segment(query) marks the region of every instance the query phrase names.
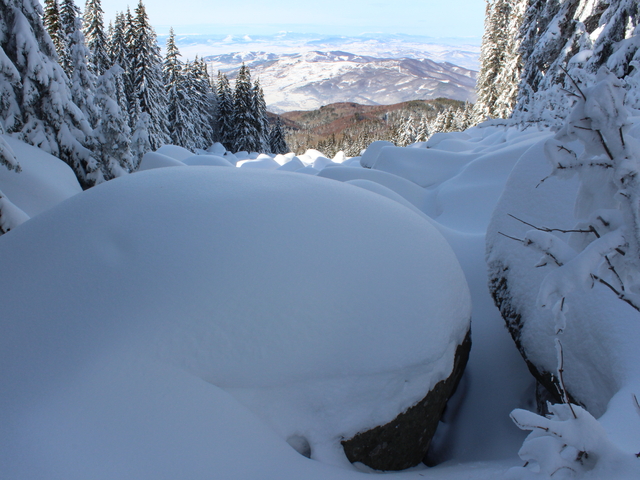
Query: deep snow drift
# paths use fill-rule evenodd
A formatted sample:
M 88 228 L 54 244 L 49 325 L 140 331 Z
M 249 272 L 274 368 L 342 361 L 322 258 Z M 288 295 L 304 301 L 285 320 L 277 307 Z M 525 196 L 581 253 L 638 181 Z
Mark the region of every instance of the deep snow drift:
M 409 148 L 373 145 L 362 159 L 326 158 L 319 152 L 267 158 L 241 152 L 234 155 L 216 149 L 201 160 L 174 146 L 148 155 L 142 162 L 148 170 L 110 182 L 74 197 L 0 238 L 6 273 L 2 278 L 3 330 L 0 370 L 6 389 L 0 394 L 2 430 L 0 461 L 7 478 L 264 478 L 346 479 L 379 476 L 347 462 L 339 448 L 338 438 L 393 416 L 424 394 L 429 384 L 447 374 L 444 360 L 467 327 L 470 290 L 473 346 L 466 373 L 440 424 L 428 458 L 441 465 L 385 474 L 387 479 L 448 479 L 549 478 L 523 469 L 517 453 L 527 434 L 515 427 L 509 413 L 523 426 L 540 420 L 522 412 L 535 410 L 534 381 L 508 333 L 487 289 L 484 234 L 513 167 L 512 188 L 534 162 L 537 175 L 545 169 L 543 146 L 552 134 L 486 123 L 465 132 L 434 136 L 428 143 Z M 607 452 L 617 452 L 625 435 L 634 435 L 614 402 L 600 422 L 585 414 L 574 420 L 559 406 L 550 428 L 583 438 Z M 613 453 L 606 458 L 613 478 L 634 478 L 634 464 L 614 473 Z M 533 438 L 522 457 L 540 460 Z M 535 212 L 555 211 L 554 202 L 532 204 Z M 503 207 L 518 207 L 518 195 L 502 198 Z M 212 316 L 245 320 L 211 323 Z M 559 190 L 558 203 L 572 191 L 569 187 Z M 444 326 L 435 318 L 450 318 Z

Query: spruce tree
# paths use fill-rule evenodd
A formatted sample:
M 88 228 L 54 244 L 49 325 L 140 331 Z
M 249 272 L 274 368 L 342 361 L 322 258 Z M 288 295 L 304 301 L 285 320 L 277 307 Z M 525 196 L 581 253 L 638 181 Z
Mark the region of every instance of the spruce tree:
M 269 148 L 269 123 L 267 115 L 267 109 L 263 91 L 258 80 L 256 80 L 252 89 L 252 106 L 254 118 L 254 126 L 257 132 L 259 148 L 257 152 L 266 152 Z
M 59 7 L 57 0 L 45 0 L 44 7 L 43 23 L 49 34 L 52 40 L 60 59 L 61 59 L 65 52 L 64 35 L 62 31 Z
M 82 21 L 78 14 L 79 10 L 71 0 L 63 0 L 62 17 L 62 23 L 65 34 L 70 63 L 67 74 L 69 76 L 72 96 L 74 102 L 82 111 L 92 127 L 96 125 L 99 114 L 94 103 L 96 76 L 90 71 L 88 63 L 90 54 L 85 42 L 84 36 L 82 32 Z
M 40 5 L 37 0 L 2 0 L 0 4 L 0 46 L 3 53 L 0 57 L 0 123 L 8 133 L 16 134 L 23 140 L 61 158 L 71 166 L 82 186 L 86 188 L 104 180 L 98 161 L 87 147 L 91 142 L 92 129 L 79 108 L 73 102 L 66 75 L 58 63 L 54 45 L 42 22 Z
M 107 38 L 104 31 L 103 12 L 101 5 L 100 0 L 87 0 L 84 15 L 84 32 L 86 43 L 90 53 L 89 65 L 94 74 L 101 75 L 111 66 L 111 62 L 108 51 Z
M 122 69 L 122 73 L 116 77 L 116 94 L 121 110 L 127 121 L 131 128 L 133 124 L 131 117 L 132 113 L 133 95 L 133 88 L 129 48 L 126 37 L 127 27 L 124 13 L 117 13 L 115 21 L 108 43 L 108 51 L 111 65 L 119 65 Z
M 164 84 L 162 76 L 162 61 L 154 30 L 150 24 L 143 4 L 141 0 L 136 9 L 136 17 L 134 22 L 133 41 L 133 47 L 129 49 L 133 52 L 132 66 L 134 95 L 139 103 L 141 112 L 148 113 L 150 117 L 148 130 L 151 147 L 154 150 L 169 142 L 168 128 L 166 121 L 166 97 Z
M 228 150 L 232 150 L 233 146 L 233 136 L 234 132 L 233 115 L 233 94 L 227 76 L 223 73 L 218 71 L 217 96 L 218 100 L 215 117 L 218 130 L 218 141 Z
M 278 116 L 274 125 L 271 129 L 269 137 L 269 147 L 270 153 L 277 154 L 285 154 L 289 152 L 289 149 L 286 142 L 284 132 L 282 128 L 282 123 L 280 117 Z
M 167 50 L 163 67 L 164 83 L 166 88 L 167 102 L 167 113 L 170 139 L 172 144 L 181 146 L 190 150 L 194 150 L 193 139 L 194 135 L 192 118 L 194 107 L 191 101 L 189 87 L 186 83 L 184 66 L 180 58 L 180 53 L 175 43 L 175 37 L 173 29 L 171 29 L 166 48 Z
M 130 172 L 134 169 L 133 158 L 130 151 L 130 130 L 126 116 L 122 114 L 121 108 L 117 100 L 117 77 L 123 73 L 121 67 L 115 65 L 98 78 L 95 98 L 95 102 L 100 112 L 100 119 L 94 133 L 97 140 L 97 150 L 103 170 L 104 175 L 107 180 Z
M 211 80 L 207 70 L 206 64 L 204 60 L 196 58 L 189 66 L 192 73 L 191 77 L 193 82 L 192 97 L 194 108 L 198 113 L 195 120 L 195 128 L 196 136 L 195 140 L 197 148 L 205 149 L 211 146 L 215 141 L 214 126 L 215 122 L 214 117 L 217 100 L 217 96 L 212 88 Z
M 249 68 L 243 64 L 238 73 L 235 84 L 234 97 L 234 111 L 233 122 L 234 126 L 233 151 L 237 152 L 241 151 L 254 152 L 260 151 L 262 145 L 260 139 L 258 130 L 256 128 L 256 122 L 253 97 L 253 92 Z

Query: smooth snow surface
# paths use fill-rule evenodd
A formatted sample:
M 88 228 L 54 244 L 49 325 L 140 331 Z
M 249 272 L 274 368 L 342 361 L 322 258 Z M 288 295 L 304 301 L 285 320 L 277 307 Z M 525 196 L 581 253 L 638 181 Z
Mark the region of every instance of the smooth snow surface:
M 37 148 L 20 141 L 8 135 L 1 136 L 12 149 L 22 169 L 20 173 L 0 167 L 0 189 L 11 202 L 30 217 L 34 216 L 54 206 L 72 196 L 82 191 L 77 179 L 70 167 L 59 159 Z
M 486 123 L 465 132 L 435 135 L 426 143 L 403 148 L 375 144 L 360 157 L 329 160 L 320 151 L 264 157 L 254 153 L 211 151 L 239 169 L 210 167 L 224 162 L 170 148 L 146 156 L 145 168 L 154 169 L 111 181 L 73 198 L 0 237 L 3 273 L 0 283 L 3 315 L 0 319 L 0 468 L 7 479 L 290 479 L 329 480 L 380 478 L 380 474 L 345 461 L 339 438 L 388 420 L 423 396 L 434 382 L 448 375 L 454 348 L 464 335 L 471 305 L 473 347 L 465 374 L 442 419 L 428 457 L 439 466 L 384 474 L 384 479 L 484 480 L 546 478 L 587 443 L 605 456 L 583 479 L 627 479 L 639 450 L 640 417 L 632 400 L 638 389 L 638 325 L 598 324 L 598 317 L 627 318 L 619 306 L 597 300 L 604 294 L 596 288 L 574 309 L 587 323 L 574 345 L 567 343 L 567 363 L 579 362 L 579 350 L 590 350 L 596 360 L 589 380 L 566 371 L 566 380 L 592 400 L 575 420 L 559 405 L 550 419 L 535 416 L 534 382 L 488 292 L 484 240 L 490 220 L 489 243 L 503 245 L 504 261 L 537 262 L 541 256 L 496 233 L 523 234 L 525 226 L 505 214 L 514 212 L 552 228 L 571 219 L 576 185 L 553 178 L 534 188 L 548 174 L 543 145 L 552 133 Z M 512 272 L 524 281 L 515 294 L 534 305 L 542 269 L 528 268 Z M 544 351 L 554 348 L 544 319 L 526 335 Z M 550 431 L 535 428 L 528 438 L 510 419 L 511 411 L 521 427 L 542 422 Z M 541 464 L 541 472 L 523 468 L 519 454 Z M 549 433 L 555 429 L 567 435 L 567 448 Z M 189 163 L 189 168 L 158 168 Z
M 192 464 L 180 475 L 199 479 L 213 462 L 204 452 L 221 448 L 220 418 L 240 420 L 239 433 L 229 426 L 233 438 L 242 438 L 242 423 L 255 418 L 218 389 L 224 389 L 255 413 L 280 439 L 269 456 L 291 457 L 286 439 L 297 434 L 309 440 L 313 459 L 350 468 L 338 440 L 390 420 L 425 396 L 430 387 L 450 374 L 455 349 L 469 329 L 470 303 L 466 280 L 450 247 L 439 232 L 422 217 L 398 203 L 356 187 L 303 175 L 209 167 L 162 168 L 133 174 L 90 189 L 0 238 L 4 273 L 0 281 L 3 309 L 0 357 L 2 415 L 0 459 L 8 478 L 45 478 L 44 472 L 56 471 L 63 478 L 174 478 L 179 468 L 170 459 Z M 259 426 L 255 435 L 276 437 Z

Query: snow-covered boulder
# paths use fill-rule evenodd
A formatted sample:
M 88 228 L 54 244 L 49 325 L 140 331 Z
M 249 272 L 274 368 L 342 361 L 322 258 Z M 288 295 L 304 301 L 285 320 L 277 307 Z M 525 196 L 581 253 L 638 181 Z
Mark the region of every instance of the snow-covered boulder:
M 235 165 L 240 168 L 246 168 L 268 170 L 274 170 L 280 167 L 280 164 L 274 160 L 271 156 L 264 154 L 260 154 L 256 159 L 252 159 L 242 160 Z
M 421 460 L 468 351 L 470 300 L 464 275 L 448 243 L 430 223 L 406 207 L 377 194 L 335 181 L 290 173 L 223 168 L 191 167 L 156 169 L 120 178 L 86 191 L 0 238 L 3 274 L 0 278 L 0 384 L 1 423 L 0 464 L 15 472 L 27 467 L 72 478 L 77 464 L 89 469 L 83 478 L 93 477 L 84 455 L 128 465 L 138 479 L 173 447 L 174 438 L 156 434 L 170 424 L 181 438 L 181 451 L 201 452 L 204 430 L 193 437 L 181 421 L 195 399 L 214 411 L 217 403 L 207 404 L 204 386 L 195 398 L 184 385 L 207 382 L 227 391 L 256 415 L 283 440 L 295 445 L 308 444 L 312 459 L 349 467 L 339 441 L 355 438 L 364 460 L 375 468 L 405 468 Z M 161 415 L 141 413 L 151 398 L 145 386 L 151 383 L 164 402 Z M 123 443 L 149 446 L 133 455 L 121 448 Z M 166 370 L 166 395 L 156 381 Z M 405 440 L 411 436 L 419 445 L 410 453 Z M 419 420 L 403 421 L 419 409 Z M 429 404 L 429 417 L 425 420 L 424 407 Z M 381 462 L 387 456 L 397 463 Z
M 146 152 L 143 156 L 139 166 L 138 171 L 150 170 L 160 168 L 180 166 L 185 166 L 185 164 L 181 161 L 161 153 L 155 152 Z M 194 156 L 191 152 L 189 156 Z M 180 146 L 175 148 L 181 148 Z
M 543 262 L 541 253 L 524 245 L 522 240 L 537 234 L 529 233 L 538 229 L 573 229 L 577 222 L 575 205 L 579 190 L 578 178 L 560 179 L 555 176 L 549 177 L 551 166 L 545 158 L 545 139 L 529 149 L 514 168 L 487 230 L 487 256 L 490 290 L 529 369 L 539 382 L 538 397 L 540 411 L 546 410 L 546 400 L 561 404 L 563 384 L 569 400 L 584 406 L 594 417 L 602 417 L 606 429 L 624 450 L 639 451 L 640 418 L 635 411 L 632 395 L 640 385 L 640 358 L 638 347 L 640 336 L 640 315 L 631 307 L 619 299 L 604 285 L 596 281 L 567 293 L 562 312 L 540 307 L 540 288 L 546 276 L 556 268 L 552 261 Z M 549 233 L 562 241 L 570 241 L 570 234 L 555 230 Z M 564 319 L 563 328 L 559 331 L 558 314 Z M 559 380 L 559 365 L 563 365 L 563 382 Z M 557 339 L 562 346 L 560 363 Z
M 160 147 L 156 152 L 160 154 L 164 155 L 179 161 L 182 161 L 194 155 L 194 153 L 180 146 L 167 144 Z
M 280 166 L 277 170 L 293 172 L 305 168 L 305 166 L 296 155 L 288 160 L 287 156 L 287 161 Z
M 359 162 L 362 167 L 368 168 L 372 168 L 376 161 L 379 154 L 383 147 L 396 147 L 393 143 L 386 141 L 375 141 L 370 144 L 360 158 Z

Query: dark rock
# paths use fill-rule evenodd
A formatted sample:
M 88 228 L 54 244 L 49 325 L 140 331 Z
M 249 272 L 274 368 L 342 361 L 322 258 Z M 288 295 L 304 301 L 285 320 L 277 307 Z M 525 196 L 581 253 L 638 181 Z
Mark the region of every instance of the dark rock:
M 423 400 L 399 415 L 389 423 L 357 434 L 351 439 L 341 442 L 347 457 L 352 463 L 360 462 L 376 470 L 401 470 L 418 465 L 425 457 L 447 402 L 455 391 L 466 366 L 471 346 L 470 330 L 456 350 L 452 372 L 448 378 L 436 384 Z

